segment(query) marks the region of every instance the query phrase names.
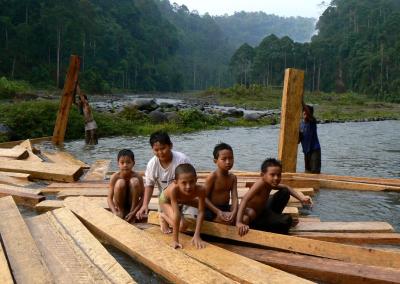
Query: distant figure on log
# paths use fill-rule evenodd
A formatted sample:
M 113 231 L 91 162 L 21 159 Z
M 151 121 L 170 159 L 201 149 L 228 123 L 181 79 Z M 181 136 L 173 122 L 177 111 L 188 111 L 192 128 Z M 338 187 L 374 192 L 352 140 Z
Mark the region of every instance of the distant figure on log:
M 300 125 L 299 142 L 301 142 L 302 147 L 304 155 L 305 167 L 305 172 L 319 174 L 321 171 L 321 149 L 317 133 L 317 122 L 314 116 L 314 108 L 311 106 L 303 103 L 303 120 Z
M 192 245 L 198 248 L 204 248 L 205 244 L 201 239 L 200 235 L 201 227 L 204 218 L 205 204 L 205 190 L 203 186 L 197 184 L 197 175 L 194 167 L 190 164 L 181 164 L 175 168 L 175 180 L 163 191 L 159 194 L 159 203 L 161 211 L 160 218 L 168 225 L 160 229 L 166 234 L 171 233 L 170 226 L 172 227 L 173 239 L 172 248 L 183 248 L 179 241 L 179 232 L 184 232 L 187 228 L 187 224 L 181 211 L 182 206 L 185 205 L 193 206 L 194 204 L 198 206 L 198 210 L 195 231 L 194 235 L 191 241 Z
M 183 153 L 172 150 L 173 145 L 168 134 L 163 131 L 158 131 L 151 134 L 149 141 L 154 155 L 147 164 L 144 181 L 145 189 L 143 205 L 137 213 L 137 218 L 140 219 L 147 218 L 148 206 L 154 191 L 154 187 L 157 186 L 159 190 L 159 194 L 168 187 L 167 186 L 173 182 L 175 178 L 175 170 L 178 165 L 187 163 L 191 163 L 188 157 Z M 164 220 L 160 220 L 161 226 L 164 230 L 167 230 L 167 225 Z
M 83 114 L 84 118 L 85 126 L 85 141 L 86 145 L 97 145 L 98 143 L 97 130 L 97 125 L 92 113 L 87 96 L 82 93 L 81 92 L 79 85 L 77 85 L 76 91 L 78 95 L 79 99 L 79 101 L 77 105 L 81 114 Z
M 225 143 L 221 143 L 216 145 L 213 152 L 214 159 L 217 169 L 209 174 L 205 181 L 206 197 L 206 203 L 205 220 L 226 224 L 234 224 L 235 222 L 238 206 L 237 179 L 235 175 L 229 172 L 232 168 L 234 163 L 234 159 L 233 150 L 231 146 Z M 230 204 L 231 198 L 232 199 L 231 206 Z
M 142 206 L 144 189 L 143 180 L 141 176 L 133 170 L 135 164 L 135 160 L 133 152 L 127 149 L 124 149 L 119 152 L 117 156 L 119 171 L 111 175 L 109 192 L 107 197 L 107 201 L 112 213 L 122 218 L 131 223 L 135 222 L 135 216 L 140 207 Z
M 270 158 L 264 161 L 261 166 L 261 176 L 253 185 L 243 197 L 240 203 L 236 221 L 236 225 L 240 236 L 247 234 L 249 228 L 283 234 L 288 234 L 290 227 L 294 225 L 291 216 L 282 213 L 288 202 L 291 195 L 297 199 L 303 204 L 312 205 L 312 201 L 310 197 L 303 194 L 286 185 L 280 184 L 282 169 L 282 165 L 278 160 Z M 272 189 L 279 190 L 271 196 L 270 193 Z

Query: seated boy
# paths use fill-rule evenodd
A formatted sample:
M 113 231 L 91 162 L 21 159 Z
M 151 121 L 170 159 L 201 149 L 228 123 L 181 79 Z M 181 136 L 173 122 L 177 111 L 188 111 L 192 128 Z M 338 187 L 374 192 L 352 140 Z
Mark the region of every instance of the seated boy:
M 243 197 L 240 203 L 237 216 L 236 224 L 240 236 L 245 235 L 249 229 L 249 225 L 253 229 L 273 232 L 278 233 L 287 234 L 292 224 L 292 218 L 288 215 L 281 214 L 289 200 L 291 194 L 303 204 L 313 205 L 310 197 L 306 196 L 300 192 L 295 191 L 293 188 L 280 184 L 281 179 L 282 165 L 278 160 L 269 158 L 263 162 L 261 168 L 261 176 Z M 269 196 L 272 189 L 279 190 L 271 197 Z
M 112 213 L 124 219 L 128 222 L 135 222 L 135 215 L 136 213 L 142 205 L 144 188 L 142 176 L 132 170 L 135 163 L 134 155 L 131 150 L 124 149 L 119 152 L 117 157 L 119 170 L 111 176 L 110 183 L 110 189 L 107 197 L 107 201 Z
M 173 239 L 172 247 L 177 248 L 182 248 L 182 246 L 179 242 L 179 231 L 185 231 L 187 226 L 180 210 L 179 206 L 185 204 L 192 205 L 194 200 L 198 205 L 198 211 L 195 232 L 191 242 L 197 248 L 203 248 L 205 246 L 200 237 L 200 231 L 204 216 L 205 202 L 205 188 L 196 184 L 197 180 L 197 175 L 194 167 L 190 164 L 181 164 L 175 168 L 175 180 L 163 191 L 161 193 L 159 197 L 159 204 L 162 212 L 160 216 L 168 225 L 172 227 Z M 168 226 L 166 231 L 162 227 L 161 230 L 165 233 L 171 233 L 171 232 Z
M 173 145 L 169 136 L 166 132 L 158 131 L 151 134 L 149 141 L 154 155 L 148 162 L 145 173 L 145 189 L 142 207 L 137 211 L 136 217 L 140 220 L 147 217 L 149 203 L 153 194 L 154 187 L 157 186 L 160 194 L 170 184 L 174 181 L 175 175 L 175 170 L 178 165 L 191 162 L 185 154 L 173 150 Z M 168 226 L 163 219 L 160 219 L 163 230 L 167 230 Z
M 231 146 L 225 143 L 221 143 L 216 145 L 213 152 L 214 162 L 217 166 L 217 169 L 208 176 L 205 181 L 206 199 L 206 203 L 205 220 L 226 224 L 234 224 L 238 207 L 237 179 L 235 175 L 229 172 L 233 166 L 234 160 L 233 150 L 232 150 Z M 232 206 L 229 204 L 232 197 Z

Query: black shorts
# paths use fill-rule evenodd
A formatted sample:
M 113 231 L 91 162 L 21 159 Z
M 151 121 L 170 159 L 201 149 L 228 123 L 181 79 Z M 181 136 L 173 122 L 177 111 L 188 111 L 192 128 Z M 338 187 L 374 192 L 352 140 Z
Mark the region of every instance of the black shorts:
M 306 154 L 304 154 L 305 166 L 305 171 L 309 173 L 313 173 L 318 174 L 321 172 L 321 149 L 316 149 L 318 150 L 314 150 Z
M 204 220 L 208 221 L 212 221 L 216 218 L 216 214 L 208 208 L 206 208 L 205 211 L 205 215 Z M 225 212 L 229 212 L 230 210 L 230 205 L 228 204 L 226 205 L 219 205 L 221 206 L 213 205 L 222 211 Z

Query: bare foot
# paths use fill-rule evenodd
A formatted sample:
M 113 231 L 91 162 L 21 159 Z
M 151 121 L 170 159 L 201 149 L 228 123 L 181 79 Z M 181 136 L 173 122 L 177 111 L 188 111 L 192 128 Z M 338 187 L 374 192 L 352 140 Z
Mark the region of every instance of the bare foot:
M 169 225 L 161 215 L 160 217 L 160 226 L 161 230 L 164 234 L 168 234 L 172 233 L 172 231 L 169 226 Z

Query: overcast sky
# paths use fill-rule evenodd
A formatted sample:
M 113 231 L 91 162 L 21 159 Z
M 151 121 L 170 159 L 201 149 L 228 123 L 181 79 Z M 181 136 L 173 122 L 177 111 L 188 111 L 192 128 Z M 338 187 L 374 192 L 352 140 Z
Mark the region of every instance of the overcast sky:
M 175 2 L 181 5 L 184 4 L 191 10 L 197 10 L 201 15 L 207 12 L 212 15 L 217 15 L 232 14 L 236 11 L 262 11 L 268 14 L 275 14 L 281 16 L 298 16 L 318 18 L 324 9 L 319 4 L 324 0 L 170 0 L 171 4 Z M 325 0 L 328 4 L 331 0 Z

